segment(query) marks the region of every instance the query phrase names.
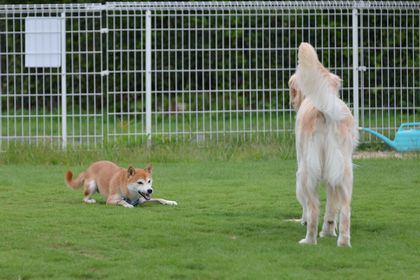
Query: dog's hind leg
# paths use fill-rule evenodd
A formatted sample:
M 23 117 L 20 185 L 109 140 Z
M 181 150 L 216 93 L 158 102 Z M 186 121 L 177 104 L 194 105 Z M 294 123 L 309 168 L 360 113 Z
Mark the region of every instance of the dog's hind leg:
M 317 189 L 317 184 L 316 180 L 312 180 L 308 178 L 303 177 L 301 182 L 303 183 L 301 186 L 302 190 L 302 194 L 305 199 L 304 214 L 306 217 L 307 226 L 306 237 L 298 242 L 300 244 L 317 244 L 317 229 L 318 225 L 319 205 Z
M 327 188 L 327 195 L 326 208 L 324 217 L 324 221 L 322 229 L 320 233 L 320 237 L 324 237 L 331 236 L 336 237 L 336 227 L 337 223 L 336 223 L 338 212 L 338 195 L 336 187 L 335 187 L 328 183 Z
M 341 206 L 339 218 L 340 218 L 339 225 L 339 236 L 337 242 L 337 246 L 344 246 L 351 247 L 350 240 L 350 228 L 351 212 L 351 208 L 352 186 L 353 180 L 352 171 L 350 171 L 350 175 L 345 177 L 343 183 L 337 191 L 339 192 Z M 351 170 L 351 166 L 349 169 Z
M 296 196 L 302 208 L 302 216 L 300 222 L 302 225 L 306 225 L 307 223 L 307 216 L 306 201 L 303 188 L 303 185 L 301 171 L 298 171 L 296 175 Z
M 97 186 L 95 181 L 93 180 L 85 180 L 84 183 L 84 196 L 83 201 L 90 204 L 92 203 L 96 203 L 96 200 L 90 197 L 97 191 Z

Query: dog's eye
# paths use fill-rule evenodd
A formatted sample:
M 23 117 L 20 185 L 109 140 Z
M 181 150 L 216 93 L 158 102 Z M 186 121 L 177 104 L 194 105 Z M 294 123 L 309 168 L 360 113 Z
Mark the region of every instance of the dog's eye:
M 151 180 L 148 180 L 148 183 L 151 183 Z
M 143 185 L 143 182 L 141 181 L 139 182 L 138 183 L 138 184 Z

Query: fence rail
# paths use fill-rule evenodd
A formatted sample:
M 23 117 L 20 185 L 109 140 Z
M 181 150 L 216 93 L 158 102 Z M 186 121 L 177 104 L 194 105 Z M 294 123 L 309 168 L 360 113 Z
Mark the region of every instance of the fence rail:
M 0 145 L 18 142 L 50 142 L 54 144 L 76 144 L 97 145 L 105 141 L 146 143 L 173 141 L 188 142 L 226 139 L 249 140 L 267 137 L 279 137 L 293 132 L 295 114 L 289 104 L 287 81 L 296 68 L 296 51 L 300 42 L 307 41 L 314 45 L 322 62 L 343 79 L 342 98 L 351 107 L 361 126 L 372 128 L 391 137 L 401 122 L 419 121 L 420 97 L 420 2 L 360 1 L 308 1 L 208 2 L 112 2 L 95 4 L 0 5 Z M 50 26 L 60 24 L 53 33 L 31 24 Z M 46 66 L 56 56 L 60 57 L 54 65 Z M 364 135 L 362 140 L 367 142 L 376 140 Z

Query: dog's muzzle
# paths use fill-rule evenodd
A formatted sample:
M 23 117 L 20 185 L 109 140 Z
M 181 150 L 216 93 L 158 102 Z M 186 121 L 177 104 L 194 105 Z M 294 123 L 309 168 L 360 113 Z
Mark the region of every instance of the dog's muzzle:
M 146 200 L 150 200 L 152 198 L 150 196 L 151 192 L 145 193 L 144 193 L 140 191 L 137 192 Z

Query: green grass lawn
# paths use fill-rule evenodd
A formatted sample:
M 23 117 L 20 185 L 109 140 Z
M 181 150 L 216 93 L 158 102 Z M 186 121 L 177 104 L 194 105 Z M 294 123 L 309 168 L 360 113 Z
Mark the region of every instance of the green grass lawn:
M 82 203 L 82 190 L 74 191 L 64 185 L 63 176 L 68 167 L 79 173 L 85 166 L 22 164 L 0 164 L 0 237 L 0 279 L 418 279 L 420 275 L 420 231 L 419 216 L 420 172 L 418 159 L 393 160 L 389 159 L 377 159 L 357 160 L 352 210 L 352 248 L 337 248 L 335 239 L 322 239 L 317 246 L 302 246 L 297 243 L 305 234 L 305 227 L 285 220 L 300 217 L 300 207 L 295 197 L 295 159 L 239 160 L 224 161 L 215 160 L 168 162 L 154 162 L 154 180 L 155 196 L 178 201 L 178 206 L 147 205 L 129 209 L 118 206 L 107 206 L 99 195 L 95 197 L 99 203 L 92 205 Z M 147 163 L 139 162 L 118 162 L 124 166 L 135 164 L 141 166 Z M 325 195 L 322 188 L 321 196 L 323 202 Z

